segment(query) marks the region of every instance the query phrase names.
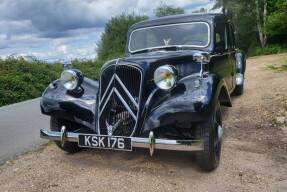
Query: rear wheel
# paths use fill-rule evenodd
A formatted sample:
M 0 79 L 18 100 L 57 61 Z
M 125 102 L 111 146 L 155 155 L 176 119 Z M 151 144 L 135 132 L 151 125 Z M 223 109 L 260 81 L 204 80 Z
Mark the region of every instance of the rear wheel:
M 198 124 L 196 131 L 196 134 L 198 138 L 202 138 L 204 142 L 204 151 L 198 153 L 197 156 L 197 160 L 200 167 L 205 171 L 212 171 L 218 167 L 220 159 L 221 152 L 222 136 L 222 120 L 220 106 L 219 102 L 218 101 L 213 112 L 212 113 L 205 122 Z
M 236 85 L 236 86 L 233 93 L 235 94 L 233 95 L 239 96 L 243 94 L 244 86 L 244 84 L 240 85 Z
M 60 119 L 55 117 L 51 117 L 50 122 L 50 130 L 53 131 L 59 131 L 60 133 L 62 125 L 63 126 L 66 126 L 68 132 L 73 130 L 72 123 L 65 120 Z M 75 153 L 81 150 L 80 146 L 79 148 L 78 145 L 78 144 L 74 142 L 65 142 L 63 146 L 62 147 L 61 142 L 57 141 L 55 141 L 56 145 L 61 149 L 69 153 Z

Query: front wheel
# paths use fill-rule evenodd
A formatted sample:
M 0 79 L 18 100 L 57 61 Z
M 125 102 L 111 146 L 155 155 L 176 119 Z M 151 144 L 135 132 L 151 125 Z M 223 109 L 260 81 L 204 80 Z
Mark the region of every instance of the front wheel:
M 61 131 L 61 127 L 65 125 L 68 131 L 72 131 L 73 127 L 73 123 L 55 117 L 51 117 L 50 122 L 50 130 L 53 131 Z M 61 142 L 57 141 L 55 141 L 56 145 L 61 149 L 69 153 L 75 153 L 81 150 L 80 146 L 79 148 L 78 145 L 78 144 L 74 142 L 65 142 L 63 146 L 62 147 Z
M 199 138 L 203 139 L 204 145 L 204 151 L 198 153 L 197 156 L 197 161 L 202 170 L 207 171 L 212 171 L 216 169 L 218 167 L 220 159 L 221 152 L 222 138 L 223 131 L 222 128 L 222 118 L 221 114 L 220 105 L 218 101 L 215 107 L 215 108 L 206 121 L 197 125 L 196 132 L 197 138 Z

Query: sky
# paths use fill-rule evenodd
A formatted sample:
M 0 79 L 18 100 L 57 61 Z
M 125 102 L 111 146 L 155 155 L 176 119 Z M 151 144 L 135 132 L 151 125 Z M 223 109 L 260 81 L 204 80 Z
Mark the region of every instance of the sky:
M 141 15 L 146 15 L 153 19 L 154 15 L 154 9 L 162 4 L 185 8 L 184 9 L 186 13 L 190 13 L 201 8 L 209 9 L 213 7 L 214 0 L 0 0 L 0 57 L 6 57 L 10 55 L 25 56 L 25 55 L 34 56 L 42 60 L 50 61 L 59 60 L 69 60 L 74 58 L 89 59 L 94 59 L 96 56 L 96 47 L 99 40 L 104 29 L 105 23 L 112 17 L 124 13 L 128 14 L 133 13 Z

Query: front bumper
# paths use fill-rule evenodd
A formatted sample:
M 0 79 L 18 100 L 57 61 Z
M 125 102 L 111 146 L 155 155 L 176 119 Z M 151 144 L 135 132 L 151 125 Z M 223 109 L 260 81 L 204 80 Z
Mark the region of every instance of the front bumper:
M 132 145 L 132 147 L 141 148 L 148 148 L 152 157 L 153 154 L 155 149 L 169 150 L 182 151 L 200 151 L 204 150 L 204 147 L 203 140 L 178 140 L 160 139 L 155 139 L 152 130 L 149 135 L 149 138 L 131 137 Z M 44 139 L 47 139 L 55 141 L 60 141 L 63 146 L 65 142 L 78 142 L 78 138 L 80 133 L 67 132 L 65 131 L 65 127 L 62 127 L 61 131 L 51 131 L 41 130 L 40 133 L 40 137 Z

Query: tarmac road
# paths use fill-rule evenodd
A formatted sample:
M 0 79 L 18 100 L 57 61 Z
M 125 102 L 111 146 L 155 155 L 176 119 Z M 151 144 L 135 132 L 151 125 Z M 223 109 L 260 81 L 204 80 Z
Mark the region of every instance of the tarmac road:
M 0 107 L 0 164 L 7 160 L 14 158 L 15 156 L 37 148 L 40 145 L 46 143 L 47 141 L 40 138 L 39 135 L 39 130 L 42 128 L 48 128 L 49 124 L 49 117 L 41 114 L 39 104 L 40 98 L 30 100 L 23 102 L 10 105 L 2 107 Z

